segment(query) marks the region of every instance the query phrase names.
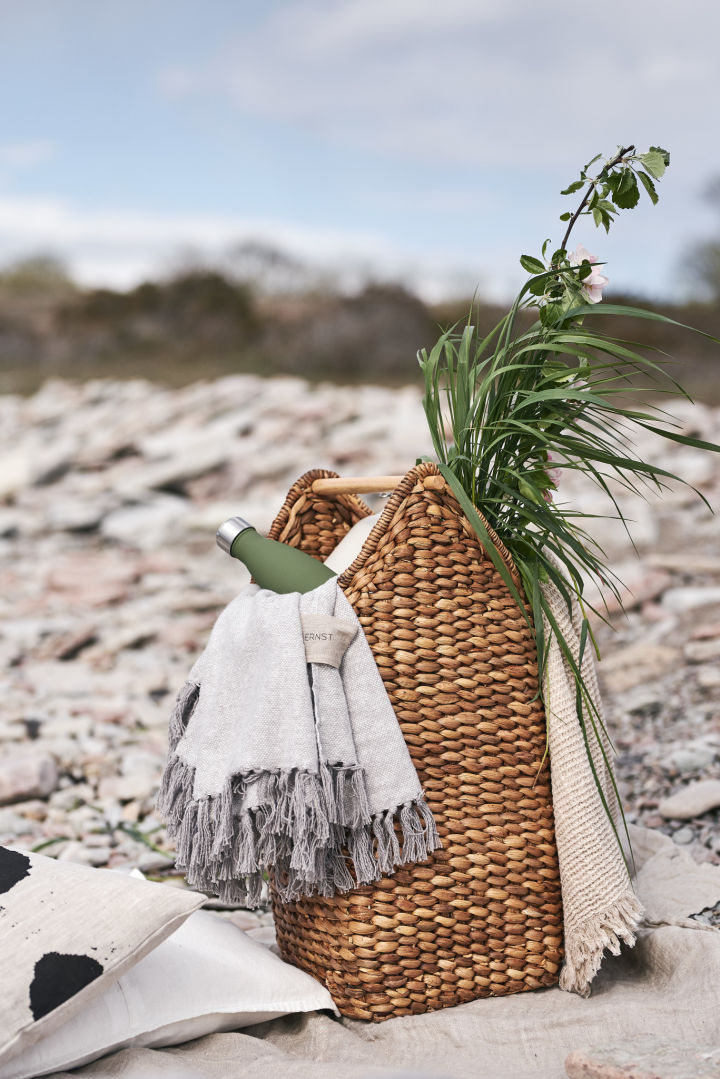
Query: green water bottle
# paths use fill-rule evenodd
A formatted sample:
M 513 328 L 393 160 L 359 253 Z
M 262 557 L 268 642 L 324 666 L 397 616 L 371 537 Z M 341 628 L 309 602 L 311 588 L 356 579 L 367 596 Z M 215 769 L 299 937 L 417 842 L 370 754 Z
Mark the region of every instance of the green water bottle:
M 319 586 L 337 574 L 325 565 L 309 555 L 286 544 L 261 536 L 252 525 L 241 517 L 231 517 L 223 523 L 217 531 L 216 542 L 220 548 L 245 564 L 255 581 L 261 588 L 268 589 L 280 594 L 295 592 L 305 593 Z

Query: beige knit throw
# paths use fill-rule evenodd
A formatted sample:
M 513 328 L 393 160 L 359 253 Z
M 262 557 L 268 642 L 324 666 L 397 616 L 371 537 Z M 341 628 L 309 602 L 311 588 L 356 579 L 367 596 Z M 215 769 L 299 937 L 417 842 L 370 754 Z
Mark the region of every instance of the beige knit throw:
M 588 997 L 592 980 L 599 969 L 605 948 L 618 955 L 622 941 L 631 946 L 644 911 L 634 892 L 618 842 L 600 798 L 588 757 L 577 710 L 575 679 L 571 667 L 564 656 L 547 618 L 543 621 L 548 650 L 544 697 L 547 717 L 552 790 L 564 916 L 565 960 L 560 976 L 560 988 Z M 591 756 L 618 834 L 622 833 L 622 823 L 611 777 L 613 751 L 595 715 L 595 723 L 608 763 L 604 760 L 586 705 L 584 712 Z M 544 596 L 578 666 L 582 617 L 576 600 L 571 614 L 557 587 L 549 583 L 541 585 Z M 603 716 L 592 645 L 588 639 L 581 665 L 582 676 L 599 715 Z

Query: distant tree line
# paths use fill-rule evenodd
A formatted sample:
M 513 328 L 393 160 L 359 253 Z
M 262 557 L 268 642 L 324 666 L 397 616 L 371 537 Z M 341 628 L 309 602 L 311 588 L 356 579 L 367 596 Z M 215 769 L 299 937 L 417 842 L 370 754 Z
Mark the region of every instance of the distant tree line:
M 469 299 L 429 307 L 401 285 L 368 281 L 351 292 L 342 291 L 327 274 L 309 269 L 297 260 L 261 243 L 233 247 L 221 263 L 209 264 L 198 256 L 188 256 L 163 279 L 147 281 L 128 291 L 77 287 L 59 261 L 45 256 L 22 260 L 0 272 L 0 391 L 30 392 L 50 374 L 74 378 L 142 376 L 176 384 L 238 371 L 300 375 L 313 379 L 402 383 L 418 380 L 416 349 L 433 344 L 439 331 L 468 316 Z M 677 357 L 670 370 L 696 395 L 720 401 L 720 347 L 685 331 L 619 318 L 609 332 L 642 342 Z M 673 317 L 720 337 L 720 237 L 697 247 L 686 265 L 702 299 L 690 304 L 658 307 Z M 504 313 L 498 306 L 476 301 L 472 317 L 481 330 L 489 330 Z M 720 180 L 710 192 L 720 210 Z M 614 297 L 614 302 L 633 301 L 633 297 Z

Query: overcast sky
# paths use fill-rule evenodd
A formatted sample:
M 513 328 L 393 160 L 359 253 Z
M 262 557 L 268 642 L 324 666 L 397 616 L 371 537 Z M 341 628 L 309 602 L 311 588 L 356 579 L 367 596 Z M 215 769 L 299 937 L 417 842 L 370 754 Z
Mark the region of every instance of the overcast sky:
M 671 297 L 682 291 L 681 256 L 694 241 L 720 228 L 720 216 L 700 200 L 705 184 L 719 174 L 720 5 L 714 0 L 612 0 L 591 4 L 560 0 L 34 0 L 0 0 L 0 263 L 37 251 L 59 254 L 81 280 L 127 286 L 168 266 L 183 249 L 213 253 L 247 237 L 266 239 L 312 261 L 339 267 L 360 265 L 381 276 L 397 276 L 432 297 L 478 285 L 486 295 L 505 297 L 524 278 L 516 259 L 563 235 L 558 215 L 572 204 L 557 194 L 595 152 L 611 153 L 619 142 L 665 145 L 673 156 L 657 208 L 646 200 L 619 220 L 609 238 L 585 222 L 574 237 L 607 261 L 606 273 L 614 286 Z

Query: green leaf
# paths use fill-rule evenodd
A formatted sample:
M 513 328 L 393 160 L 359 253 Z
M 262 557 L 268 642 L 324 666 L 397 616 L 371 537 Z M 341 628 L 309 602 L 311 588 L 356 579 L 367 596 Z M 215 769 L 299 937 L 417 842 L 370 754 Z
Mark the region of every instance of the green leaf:
M 656 146 L 650 146 L 649 150 L 652 152 L 656 152 L 663 155 L 664 162 L 666 169 L 670 164 L 670 155 L 668 151 L 663 148 Z
M 549 303 L 540 308 L 539 315 L 541 322 L 545 327 L 549 327 L 555 324 L 562 314 L 562 305 L 555 303 Z
M 632 170 L 628 168 L 624 168 L 618 175 L 619 179 L 614 185 L 612 198 L 617 207 L 623 209 L 630 209 L 637 205 L 639 198 L 639 190 L 636 178 Z
M 608 233 L 612 222 L 612 218 L 609 212 L 602 206 L 596 205 L 592 210 L 592 214 L 596 227 L 603 226 Z
M 560 192 L 562 196 L 563 195 L 569 195 L 574 193 L 580 190 L 584 185 L 584 180 L 578 180 L 571 183 L 567 188 Z
M 654 205 L 658 203 L 658 197 L 654 183 L 648 174 L 639 170 L 638 175 L 651 200 Z
M 544 501 L 538 489 L 533 485 L 522 479 L 520 479 L 518 485 L 519 492 L 526 498 L 534 502 L 539 504 Z
M 525 255 L 520 256 L 520 264 L 526 271 L 532 274 L 540 274 L 545 272 L 546 268 L 542 262 L 533 256 Z
M 639 159 L 654 179 L 661 179 L 667 167 L 666 158 L 669 163 L 669 156 L 659 148 L 655 148 L 644 154 L 640 155 Z
M 572 213 L 568 211 L 560 215 L 560 216 L 559 220 L 564 221 L 568 221 L 572 217 Z
M 586 173 L 589 168 L 597 161 L 602 157 L 602 154 L 597 154 L 584 166 L 583 173 Z

